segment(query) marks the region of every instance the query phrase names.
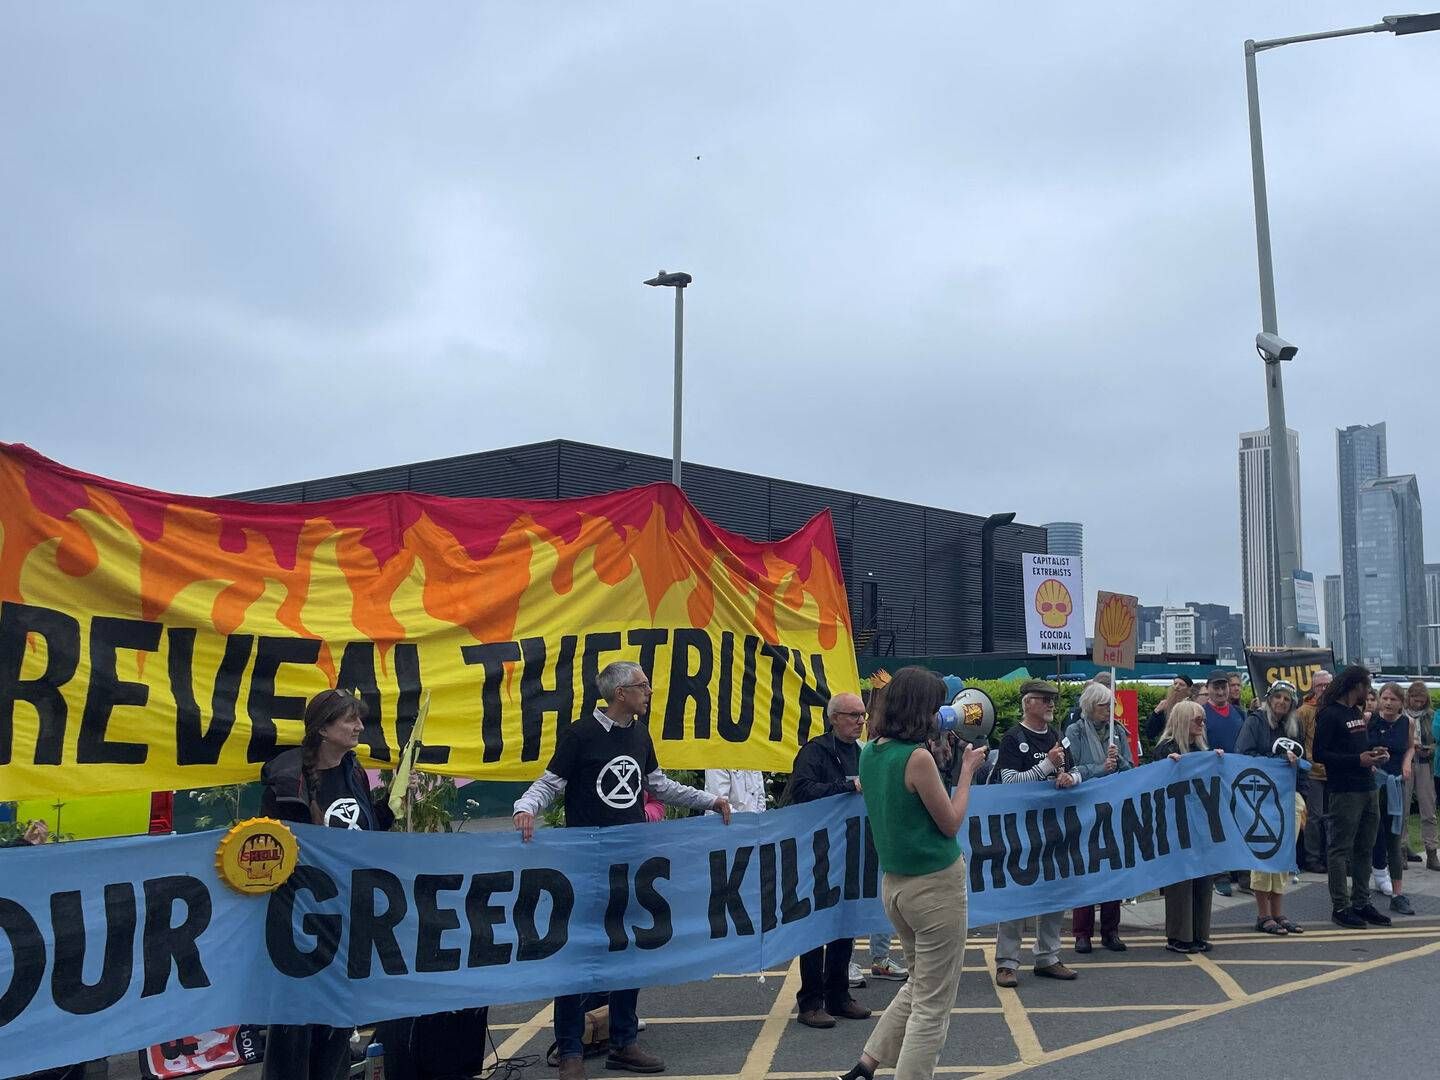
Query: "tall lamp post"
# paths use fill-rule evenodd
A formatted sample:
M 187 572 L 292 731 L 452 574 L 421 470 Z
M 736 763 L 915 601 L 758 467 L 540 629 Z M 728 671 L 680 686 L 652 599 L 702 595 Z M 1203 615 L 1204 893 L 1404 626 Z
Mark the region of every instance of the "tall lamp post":
M 1289 44 L 1383 32 L 1403 35 L 1440 30 L 1440 14 L 1388 16 L 1373 25 L 1260 41 L 1248 40 L 1244 43 L 1259 275 L 1262 329 L 1255 342 L 1265 367 L 1270 445 L 1271 486 L 1281 605 L 1282 645 L 1303 644 L 1305 639 L 1298 630 L 1294 578 L 1298 565 L 1298 524 L 1296 520 L 1280 363 L 1294 358 L 1299 349 L 1278 336 L 1278 332 L 1255 54 Z
M 672 287 L 675 291 L 674 328 L 674 381 L 672 466 L 671 481 L 677 487 L 681 486 L 683 350 L 684 289 L 694 280 L 690 274 L 682 272 L 668 272 L 661 270 L 655 277 L 644 281 L 646 285 L 656 287 Z

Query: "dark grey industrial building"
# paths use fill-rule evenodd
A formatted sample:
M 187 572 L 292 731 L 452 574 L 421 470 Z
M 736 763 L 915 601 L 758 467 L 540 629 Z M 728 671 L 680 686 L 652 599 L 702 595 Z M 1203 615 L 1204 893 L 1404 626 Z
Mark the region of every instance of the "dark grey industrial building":
M 981 516 L 685 462 L 682 483 L 689 499 L 716 524 L 759 541 L 787 536 L 822 508 L 831 510 L 856 633 L 857 652 L 908 656 L 981 652 Z M 404 490 L 455 497 L 564 498 L 591 495 L 670 479 L 669 459 L 564 440 L 544 442 L 237 493 L 234 497 L 267 502 L 306 502 L 364 493 Z M 995 651 L 1024 653 L 1025 639 L 1020 553 L 1048 550 L 1044 528 L 1016 523 L 999 528 L 995 538 Z

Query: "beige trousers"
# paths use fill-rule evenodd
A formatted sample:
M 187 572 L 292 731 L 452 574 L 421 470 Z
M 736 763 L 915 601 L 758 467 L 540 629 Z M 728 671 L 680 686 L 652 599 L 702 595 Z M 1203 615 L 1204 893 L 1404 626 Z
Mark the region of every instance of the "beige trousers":
M 910 975 L 879 1020 L 865 1047 L 865 1052 L 882 1066 L 894 1066 L 896 1080 L 930 1080 L 946 1038 L 963 964 L 967 930 L 966 864 L 963 855 L 944 870 L 918 877 L 885 873 L 882 882 L 882 902 L 900 941 Z
M 1411 783 L 1406 785 L 1407 811 L 1410 791 L 1413 787 L 1417 801 L 1421 826 L 1422 843 L 1427 852 L 1437 849 L 1436 793 L 1433 772 L 1433 762 L 1416 762 L 1414 766 L 1414 777 Z

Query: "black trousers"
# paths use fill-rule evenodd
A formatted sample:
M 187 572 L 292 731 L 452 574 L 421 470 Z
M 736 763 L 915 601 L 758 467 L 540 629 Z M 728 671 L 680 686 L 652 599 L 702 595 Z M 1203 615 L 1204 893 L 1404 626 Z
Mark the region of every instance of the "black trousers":
M 850 1000 L 848 971 L 853 949 L 853 938 L 847 938 L 834 941 L 803 954 L 800 958 L 801 985 L 797 997 L 797 1005 L 800 1012 L 823 1008 L 827 1010 L 839 1009 Z
M 340 1080 L 347 1075 L 350 1063 L 349 1041 L 351 1029 L 332 1028 L 324 1025 L 269 1025 L 262 1071 L 262 1080 Z

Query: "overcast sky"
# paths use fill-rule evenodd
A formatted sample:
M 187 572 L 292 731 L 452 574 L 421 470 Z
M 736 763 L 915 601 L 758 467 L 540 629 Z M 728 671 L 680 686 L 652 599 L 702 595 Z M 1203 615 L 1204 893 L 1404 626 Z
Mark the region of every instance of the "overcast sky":
M 1241 42 L 1368 23 L 1386 12 L 1360 4 L 740 4 L 7 4 L 0 32 L 0 434 L 77 467 L 156 488 L 210 494 L 564 436 L 669 455 L 671 295 L 640 284 L 659 268 L 687 270 L 687 459 L 979 513 L 1013 509 L 1027 522 L 1077 518 L 1087 525 L 1088 587 L 1239 605 L 1237 433 L 1265 425 Z M 1281 334 L 1303 347 L 1286 374 L 1290 425 L 1301 433 L 1304 563 L 1318 576 L 1339 570 L 1334 428 L 1386 419 L 1391 472 L 1415 471 L 1431 508 L 1430 558 L 1440 557 L 1440 430 L 1435 423 L 1440 322 L 1440 35 L 1383 35 L 1289 47 L 1260 57 Z

